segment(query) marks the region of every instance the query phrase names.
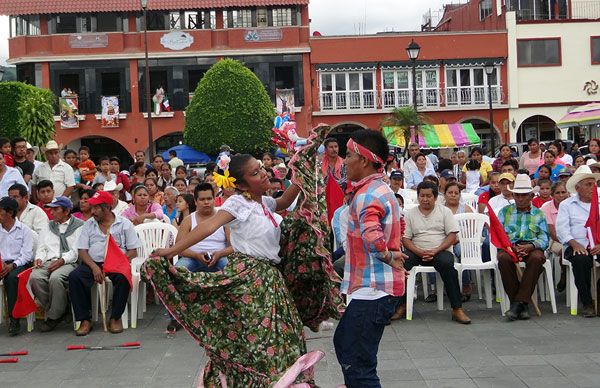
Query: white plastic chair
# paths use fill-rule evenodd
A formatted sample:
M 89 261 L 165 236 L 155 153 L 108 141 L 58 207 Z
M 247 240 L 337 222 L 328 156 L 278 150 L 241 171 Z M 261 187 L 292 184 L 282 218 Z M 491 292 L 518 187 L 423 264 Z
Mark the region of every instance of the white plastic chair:
M 562 263 L 568 267 L 566 274 L 567 278 L 566 297 L 566 306 L 570 308 L 571 315 L 577 315 L 578 311 L 578 290 L 575 284 L 572 265 L 570 261 L 564 258 L 564 249 L 563 251 L 563 258 Z M 592 296 L 596 296 L 596 285 L 592 280 L 591 284 L 591 288 Z M 598 268 L 600 267 L 600 263 L 596 260 L 593 260 L 594 265 Z
M 408 273 L 408 277 L 406 289 L 406 320 L 412 320 L 412 315 L 415 296 L 415 287 L 417 275 L 420 273 L 436 273 L 436 284 L 437 304 L 438 310 L 443 311 L 443 283 L 440 275 L 433 266 L 422 266 L 418 265 L 413 267 Z M 426 277 L 423 275 L 423 281 L 426 285 Z
M 496 259 L 495 249 L 490 249 L 491 260 L 488 262 L 482 262 L 482 235 L 485 224 L 489 226 L 489 218 L 485 215 L 477 213 L 463 213 L 454 216 L 459 226 L 459 231 L 458 235 L 461 252 L 461 259 L 460 263 L 455 263 L 455 267 L 458 271 L 459 281 L 462 289 L 462 272 L 465 270 L 472 270 L 483 271 L 483 283 L 485 292 L 487 308 L 492 308 L 492 293 L 490 271 L 494 271 L 499 295 L 503 295 L 502 285 Z M 501 306 L 504 306 L 501 299 Z
M 461 194 L 461 200 L 467 205 L 475 212 L 477 212 L 477 206 L 478 196 L 474 194 L 463 192 Z
M 141 243 L 141 247 L 137 251 L 137 257 L 132 260 L 131 264 L 133 285 L 131 295 L 131 327 L 136 329 L 138 314 L 141 319 L 146 309 L 146 283 L 141 281 L 140 269 L 143 264 L 150 256 L 153 251 L 158 248 L 164 248 L 174 245 L 177 235 L 177 228 L 170 224 L 154 222 L 156 223 L 138 224 L 135 228 Z
M 110 301 L 112 293 L 112 283 L 108 277 L 105 277 L 105 282 L 101 285 L 94 283 L 91 290 L 91 304 L 92 322 L 98 322 L 99 318 L 99 308 L 101 307 L 99 302 L 103 292 L 107 292 L 106 285 L 111 286 L 108 291 L 107 300 L 107 304 L 106 308 L 108 308 L 108 302 Z M 129 303 L 128 303 L 121 318 L 124 329 L 128 329 L 129 325 L 128 308 Z M 75 316 L 73 310 L 71 306 L 73 318 L 74 330 L 78 329 L 80 325 L 80 321 L 75 321 Z M 109 316 L 107 316 L 107 326 L 108 322 Z M 104 310 L 105 314 L 108 312 Z
M 402 189 L 399 194 L 403 197 L 405 205 L 408 204 L 418 204 L 417 195 L 417 194 L 416 190 L 410 189 Z
M 6 307 L 4 287 L 3 280 L 0 280 L 0 324 L 2 324 L 4 320 L 4 316 Z M 35 312 L 34 312 L 26 316 L 27 324 L 27 331 L 29 332 L 33 331 L 36 314 Z

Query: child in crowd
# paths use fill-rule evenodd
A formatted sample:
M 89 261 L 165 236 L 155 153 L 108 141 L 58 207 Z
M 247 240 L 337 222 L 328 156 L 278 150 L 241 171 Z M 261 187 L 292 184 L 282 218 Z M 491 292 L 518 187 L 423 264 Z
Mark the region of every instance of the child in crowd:
M 539 187 L 539 195 L 532 199 L 532 205 L 539 208 L 546 202 L 552 200 L 551 193 L 552 182 L 548 179 L 540 179 L 537 184 Z
M 96 171 L 96 167 L 94 162 L 90 158 L 90 150 L 88 146 L 83 146 L 79 148 L 79 156 L 80 160 L 78 166 L 81 175 L 81 179 L 82 183 L 93 182 Z
M 54 219 L 53 218 L 50 211 L 50 209 L 45 206 L 53 201 L 55 192 L 54 193 L 53 183 L 49 180 L 41 180 L 37 185 L 37 197 L 38 201 L 37 206 L 41 208 L 47 215 L 50 220 Z
M 108 156 L 102 156 L 99 160 L 99 168 L 100 172 L 94 177 L 93 181 L 92 186 L 98 183 L 104 183 L 111 180 L 116 181 L 116 175 L 111 173 L 110 160 Z
M 0 137 L 0 150 L 3 154 L 4 156 L 5 164 L 10 167 L 14 167 L 14 159 L 12 153 L 11 154 L 12 149 L 10 140 L 7 138 L 2 137 L 1 139 Z
M 481 165 L 480 162 L 474 159 L 470 159 L 466 164 L 466 192 L 473 194 L 479 189 L 482 182 L 480 170 Z

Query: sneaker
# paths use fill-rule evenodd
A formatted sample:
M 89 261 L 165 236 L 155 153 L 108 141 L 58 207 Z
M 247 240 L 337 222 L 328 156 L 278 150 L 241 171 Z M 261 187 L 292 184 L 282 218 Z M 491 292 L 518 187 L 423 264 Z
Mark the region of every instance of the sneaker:
M 21 329 L 20 325 L 20 321 L 19 319 L 9 318 L 9 336 L 15 336 L 20 334 Z
M 529 304 L 522 303 L 523 307 L 522 306 L 522 310 L 519 315 L 519 319 L 522 320 L 527 320 L 531 318 L 531 317 L 529 309 Z
M 510 308 L 505 314 L 507 318 L 509 321 L 513 321 L 518 320 L 521 313 L 523 309 L 523 304 L 521 303 L 516 302 L 512 302 Z

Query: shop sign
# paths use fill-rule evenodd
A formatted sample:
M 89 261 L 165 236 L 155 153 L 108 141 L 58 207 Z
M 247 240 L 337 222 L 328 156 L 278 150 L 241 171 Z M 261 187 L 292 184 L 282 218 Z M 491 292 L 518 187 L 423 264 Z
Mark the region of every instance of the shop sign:
M 277 41 L 281 41 L 283 36 L 282 29 L 276 28 L 270 28 L 268 29 L 258 29 L 246 30 L 244 38 L 246 42 L 260 42 Z
M 193 44 L 194 40 L 193 36 L 186 32 L 180 31 L 173 31 L 165 34 L 161 37 L 160 42 L 164 47 L 173 50 L 182 50 L 189 47 Z

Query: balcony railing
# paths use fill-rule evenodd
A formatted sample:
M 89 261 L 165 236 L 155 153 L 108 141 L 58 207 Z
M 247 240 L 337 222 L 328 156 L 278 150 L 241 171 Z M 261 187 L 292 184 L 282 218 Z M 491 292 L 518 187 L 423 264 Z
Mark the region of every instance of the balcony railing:
M 400 107 L 413 106 L 412 90 L 408 89 L 401 90 L 383 90 L 378 97 L 381 101 L 375 101 L 375 91 L 359 91 L 325 92 L 320 93 L 321 111 L 336 111 L 370 109 L 376 109 L 379 105 L 384 109 Z M 477 86 L 475 87 L 449 87 L 445 89 L 429 89 L 417 91 L 417 105 L 423 109 L 432 108 L 437 108 L 441 106 L 452 107 L 488 107 L 488 86 Z M 504 100 L 500 86 L 493 86 L 492 91 L 492 104 L 499 104 Z
M 336 92 L 322 92 L 320 97 L 321 103 L 321 109 L 325 111 L 336 110 L 350 110 L 373 109 L 375 108 L 375 91 L 338 91 Z
M 517 20 L 522 21 L 541 21 L 545 20 L 550 21 L 554 20 L 577 19 L 596 19 L 600 18 L 600 1 L 570 1 L 571 5 L 569 15 L 568 1 L 559 1 L 559 6 L 557 10 L 553 9 L 534 0 L 524 1 L 512 0 L 507 2 L 507 9 L 510 11 L 515 11 Z

